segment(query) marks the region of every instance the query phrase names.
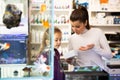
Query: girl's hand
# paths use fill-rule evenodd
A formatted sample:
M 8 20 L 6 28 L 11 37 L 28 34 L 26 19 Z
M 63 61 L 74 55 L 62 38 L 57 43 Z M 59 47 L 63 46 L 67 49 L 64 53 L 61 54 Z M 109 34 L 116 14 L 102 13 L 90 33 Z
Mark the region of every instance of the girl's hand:
M 66 59 L 66 62 L 70 64 L 72 64 L 73 60 L 73 57 L 71 58 Z
M 91 49 L 94 47 L 94 44 L 89 44 L 86 46 L 81 46 L 79 49 L 79 50 L 84 51 Z

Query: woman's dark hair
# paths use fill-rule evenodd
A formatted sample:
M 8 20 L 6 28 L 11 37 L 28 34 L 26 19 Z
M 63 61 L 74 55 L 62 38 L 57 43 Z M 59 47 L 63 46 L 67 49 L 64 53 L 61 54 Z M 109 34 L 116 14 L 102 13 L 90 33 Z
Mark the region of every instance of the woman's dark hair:
M 86 28 L 89 29 L 90 29 L 89 21 L 89 17 L 88 12 L 86 8 L 82 6 L 81 6 L 77 9 L 76 9 L 71 13 L 70 18 L 70 19 L 72 22 L 80 20 L 78 21 L 85 23 L 87 20 L 87 23 Z

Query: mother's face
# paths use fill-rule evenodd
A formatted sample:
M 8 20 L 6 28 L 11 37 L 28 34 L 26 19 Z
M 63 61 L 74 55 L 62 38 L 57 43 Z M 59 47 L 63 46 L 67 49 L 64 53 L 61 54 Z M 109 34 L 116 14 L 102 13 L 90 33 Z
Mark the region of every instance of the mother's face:
M 75 32 L 77 34 L 82 34 L 86 28 L 87 22 L 87 20 L 85 23 L 81 22 L 79 20 L 72 22 L 71 20 L 71 24 L 73 32 Z

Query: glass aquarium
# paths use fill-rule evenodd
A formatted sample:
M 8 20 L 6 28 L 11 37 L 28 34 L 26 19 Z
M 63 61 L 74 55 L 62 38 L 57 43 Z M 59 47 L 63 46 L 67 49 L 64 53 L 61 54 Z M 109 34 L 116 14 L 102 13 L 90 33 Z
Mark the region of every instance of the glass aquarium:
M 0 3 L 2 3 L 2 5 L 0 5 L 0 30 L 0 80 L 16 80 L 14 79 L 23 80 L 37 80 L 35 79 L 44 80 L 52 80 L 53 78 L 53 49 L 53 34 L 54 30 L 52 18 L 53 17 L 52 0 L 0 0 Z

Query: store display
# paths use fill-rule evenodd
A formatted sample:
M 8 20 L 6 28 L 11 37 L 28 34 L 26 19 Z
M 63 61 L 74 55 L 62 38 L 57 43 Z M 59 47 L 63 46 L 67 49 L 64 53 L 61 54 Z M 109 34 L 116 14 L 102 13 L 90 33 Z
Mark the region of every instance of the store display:
M 106 72 L 102 71 L 80 71 L 76 72 L 72 71 L 67 71 L 69 72 L 65 72 L 65 80 L 109 80 L 108 75 Z
M 120 22 L 119 17 L 120 15 L 119 14 L 120 6 L 117 4 L 119 4 L 119 0 L 117 0 L 117 1 L 113 3 L 113 1 L 111 0 L 107 1 L 109 0 L 100 0 L 99 2 L 99 0 L 95 2 L 93 1 L 90 2 L 90 5 L 88 10 L 90 15 L 90 25 L 95 26 L 119 26 L 120 23 L 118 22 Z M 95 6 L 97 7 L 94 7 Z
M 120 78 L 120 74 L 111 74 L 109 78 L 109 80 L 119 80 Z
M 25 35 L 2 35 L 1 33 L 0 38 L 0 43 L 7 44 L 6 46 L 8 47 L 4 49 L 3 50 L 1 46 L 0 55 L 0 64 L 26 64 L 26 61 L 27 57 L 26 59 L 27 55 L 26 57 L 27 53 L 26 50 L 27 52 L 27 36 Z M 7 49 L 8 48 L 10 49 Z
M 119 42 L 120 38 L 120 33 L 118 32 L 117 32 L 113 34 L 105 34 L 110 46 L 113 56 L 114 59 L 120 59 L 120 47 L 119 49 L 120 45 L 120 40 Z
M 107 68 L 107 72 L 109 75 L 109 80 L 119 80 L 120 78 L 120 59 L 113 59 L 111 60 L 106 62 L 107 67 L 108 69 Z
M 75 72 L 78 72 L 83 71 L 81 72 L 88 71 L 92 71 L 90 72 L 95 71 L 102 71 L 102 69 L 98 66 L 84 66 L 86 67 L 75 66 L 74 69 Z
M 29 75 L 27 76 L 34 77 L 39 77 L 39 79 L 43 79 L 48 80 L 52 78 L 53 76 L 52 69 L 53 71 L 53 59 L 52 61 L 53 57 L 52 54 L 51 45 L 52 43 L 50 38 L 52 37 L 52 33 L 50 31 L 48 35 L 49 36 L 44 36 L 46 30 L 49 31 L 53 30 L 50 28 L 53 27 L 51 22 L 52 20 L 53 15 L 52 14 L 51 0 L 32 0 L 29 5 L 30 10 L 29 8 L 30 15 L 29 13 L 30 24 L 29 22 L 30 26 L 29 31 L 30 32 L 30 36 L 29 40 L 30 40 L 29 52 L 30 52 L 28 57 L 29 59 L 28 58 L 29 62 L 28 60 L 29 63 L 28 64 L 33 66 L 30 69 L 30 71 L 26 70 L 23 71 Z M 49 38 L 50 42 L 50 43 L 47 44 L 49 45 L 45 45 L 46 43 L 46 38 Z M 43 48 L 41 51 L 41 46 L 43 46 Z M 43 44 L 42 44 L 44 41 L 45 39 L 45 43 Z
M 36 54 L 39 54 L 39 49 L 42 41 L 43 35 L 45 30 L 50 27 L 51 23 L 51 18 L 50 14 L 51 16 L 51 10 L 53 9 L 50 9 L 50 0 L 46 1 L 45 0 L 41 1 L 34 0 L 30 2 L 30 31 L 31 35 L 29 36 L 31 36 L 30 41 L 30 46 L 31 44 L 30 51 L 30 55 L 29 59 L 30 57 L 29 61 L 30 59 L 29 63 L 30 62 L 29 64 L 33 64 L 34 60 L 35 62 L 36 56 L 35 58 Z
M 71 25 L 69 19 L 69 17 L 73 9 L 72 8 L 72 0 L 66 0 L 68 1 L 62 0 L 59 2 L 58 0 L 54 0 L 55 5 L 54 3 L 53 7 L 54 5 L 54 25 L 60 29 L 61 29 L 62 33 L 62 40 L 61 47 L 59 49 L 60 52 L 64 54 L 68 52 L 68 49 L 67 48 L 69 36 L 70 36 L 72 31 L 71 30 Z
M 3 78 L 19 78 L 23 77 L 24 72 L 22 70 L 23 67 L 21 66 L 14 67 L 10 66 L 9 67 L 3 66 L 2 68 L 1 66 L 1 70 L 0 74 L 1 72 L 0 77 L 1 75 L 0 79 Z

